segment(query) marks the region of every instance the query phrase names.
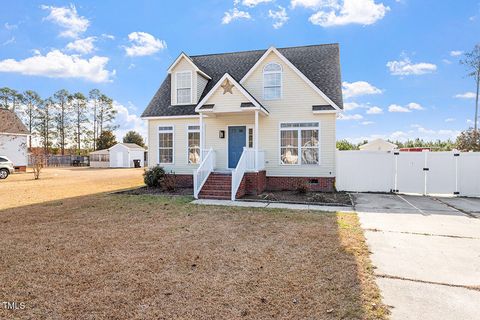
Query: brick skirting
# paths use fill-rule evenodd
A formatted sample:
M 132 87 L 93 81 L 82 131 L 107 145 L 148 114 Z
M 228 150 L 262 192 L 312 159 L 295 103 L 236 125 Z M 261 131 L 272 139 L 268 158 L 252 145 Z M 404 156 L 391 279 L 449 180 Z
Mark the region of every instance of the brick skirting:
M 247 172 L 245 175 L 245 194 L 252 195 L 256 195 L 260 194 L 266 189 L 267 183 L 266 171 L 264 169 L 263 171 L 255 172 Z
M 15 166 L 14 168 L 16 172 L 26 172 L 27 167 L 25 166 Z
M 193 175 L 185 174 L 175 174 L 176 178 L 176 186 L 179 188 L 193 188 Z M 171 175 L 167 173 L 166 175 Z
M 298 186 L 305 185 L 307 186 L 309 190 L 314 191 L 332 192 L 335 191 L 335 177 L 292 177 L 270 176 L 266 176 L 266 190 L 274 191 L 291 190 L 295 190 Z

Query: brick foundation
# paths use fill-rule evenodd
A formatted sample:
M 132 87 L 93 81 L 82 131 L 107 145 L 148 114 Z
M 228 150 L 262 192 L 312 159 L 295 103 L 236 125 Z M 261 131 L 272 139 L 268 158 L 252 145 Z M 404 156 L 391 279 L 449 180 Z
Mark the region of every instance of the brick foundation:
M 179 188 L 193 188 L 193 175 L 185 174 L 175 174 L 176 176 L 176 186 Z
M 247 172 L 245 175 L 245 194 L 252 195 L 257 195 L 261 193 L 266 189 L 267 183 L 266 171 L 264 169 L 263 171 L 255 172 Z
M 27 167 L 25 166 L 16 166 L 14 167 L 15 171 L 16 172 L 26 172 Z
M 335 192 L 335 177 L 294 177 L 266 176 L 266 190 L 275 191 L 290 190 L 294 190 L 300 185 L 304 184 L 312 191 Z

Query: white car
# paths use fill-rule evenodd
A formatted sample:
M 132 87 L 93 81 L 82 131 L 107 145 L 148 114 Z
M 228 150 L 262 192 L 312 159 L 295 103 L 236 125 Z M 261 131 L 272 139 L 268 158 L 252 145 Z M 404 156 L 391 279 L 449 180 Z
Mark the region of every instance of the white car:
M 0 154 L 0 179 L 5 179 L 7 178 L 9 174 L 14 172 L 14 168 L 13 163 L 5 156 L 1 156 Z

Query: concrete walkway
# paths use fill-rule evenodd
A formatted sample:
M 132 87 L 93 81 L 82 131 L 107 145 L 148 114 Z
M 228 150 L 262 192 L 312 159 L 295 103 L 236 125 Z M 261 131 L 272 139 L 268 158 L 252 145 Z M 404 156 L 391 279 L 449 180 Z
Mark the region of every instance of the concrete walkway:
M 480 199 L 439 199 L 413 196 L 376 194 L 354 194 L 355 208 L 358 213 L 369 247 L 372 252 L 371 258 L 384 301 L 387 305 L 392 306 L 392 319 L 421 319 L 425 320 L 436 319 L 480 319 L 480 219 L 472 218 L 476 215 L 470 209 L 478 210 L 480 206 Z
M 223 206 L 244 207 L 266 208 L 279 209 L 304 210 L 318 211 L 337 212 L 339 211 L 344 212 L 354 212 L 352 207 L 346 206 L 345 207 L 339 206 L 325 206 L 315 205 L 297 204 L 277 203 L 265 202 L 243 201 L 216 200 L 205 199 L 198 199 L 200 200 L 195 200 L 191 203 L 205 205 L 218 205 Z

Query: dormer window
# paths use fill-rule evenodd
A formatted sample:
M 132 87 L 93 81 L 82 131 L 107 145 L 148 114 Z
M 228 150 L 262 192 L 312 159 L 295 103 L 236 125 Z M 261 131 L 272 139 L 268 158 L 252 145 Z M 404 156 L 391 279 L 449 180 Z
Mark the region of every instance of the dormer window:
M 282 68 L 279 64 L 275 63 L 269 63 L 264 67 L 263 72 L 264 97 L 265 100 L 273 100 L 281 98 L 282 86 Z
M 186 71 L 184 72 L 177 72 L 176 75 L 176 103 L 179 104 L 191 104 L 192 102 L 192 72 L 190 71 Z

